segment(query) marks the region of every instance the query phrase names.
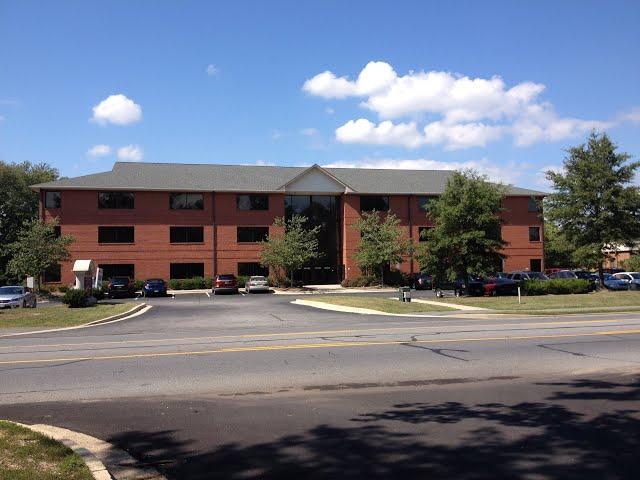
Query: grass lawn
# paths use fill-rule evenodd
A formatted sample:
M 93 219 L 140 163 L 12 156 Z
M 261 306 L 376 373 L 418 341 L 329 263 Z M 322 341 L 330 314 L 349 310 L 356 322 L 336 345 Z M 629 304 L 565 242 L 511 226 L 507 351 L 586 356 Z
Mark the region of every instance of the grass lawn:
M 448 311 L 453 310 L 449 307 L 411 302 L 405 303 L 386 298 L 373 297 L 369 296 L 354 296 L 342 294 L 338 295 L 330 295 L 312 296 L 303 300 L 307 300 L 321 302 L 336 305 L 369 309 L 381 311 L 387 313 L 412 313 L 425 312 Z
M 127 311 L 135 305 L 131 303 L 122 303 L 120 304 L 99 304 L 92 307 L 71 309 L 64 305 L 59 305 L 44 307 L 40 307 L 35 309 L 25 308 L 21 308 L 10 310 L 0 310 L 0 330 L 4 328 L 46 328 L 75 326 L 104 318 Z
M 0 479 L 23 480 L 91 480 L 93 477 L 81 457 L 74 453 L 71 449 L 56 441 L 25 428 L 8 422 L 0 421 Z
M 437 300 L 447 303 L 468 305 L 510 312 L 517 312 L 533 314 L 545 313 L 551 310 L 555 313 L 590 313 L 620 311 L 640 311 L 640 291 L 612 292 L 604 290 L 596 293 L 585 294 L 567 295 L 523 296 L 519 305 L 517 296 L 489 297 L 447 297 Z

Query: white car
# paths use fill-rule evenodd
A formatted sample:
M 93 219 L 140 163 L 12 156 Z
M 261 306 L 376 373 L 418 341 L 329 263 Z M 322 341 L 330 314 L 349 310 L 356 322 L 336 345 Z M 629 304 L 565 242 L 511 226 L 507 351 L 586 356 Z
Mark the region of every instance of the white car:
M 619 280 L 622 280 L 628 283 L 629 289 L 634 290 L 640 290 L 640 272 L 621 272 L 613 275 L 613 277 Z
M 36 295 L 27 288 L 22 286 L 4 286 L 0 288 L 0 308 L 16 308 L 21 307 L 25 308 L 27 307 L 36 308 L 37 304 Z
M 270 291 L 267 279 L 263 276 L 251 276 L 245 283 L 245 293 L 260 292 L 266 292 Z

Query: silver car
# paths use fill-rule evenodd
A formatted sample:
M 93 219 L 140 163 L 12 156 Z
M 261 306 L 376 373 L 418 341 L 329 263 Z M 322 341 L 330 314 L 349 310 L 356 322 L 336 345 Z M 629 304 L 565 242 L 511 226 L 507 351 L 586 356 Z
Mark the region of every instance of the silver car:
M 21 307 L 25 308 L 27 307 L 36 308 L 37 304 L 36 295 L 26 287 L 20 286 L 4 286 L 0 288 L 0 308 L 16 308 Z
M 263 276 L 252 276 L 245 283 L 245 293 L 259 292 L 257 291 L 264 292 L 269 292 L 269 287 L 267 279 Z
M 640 290 L 640 272 L 621 272 L 613 275 L 614 278 L 625 281 L 628 285 L 631 290 Z

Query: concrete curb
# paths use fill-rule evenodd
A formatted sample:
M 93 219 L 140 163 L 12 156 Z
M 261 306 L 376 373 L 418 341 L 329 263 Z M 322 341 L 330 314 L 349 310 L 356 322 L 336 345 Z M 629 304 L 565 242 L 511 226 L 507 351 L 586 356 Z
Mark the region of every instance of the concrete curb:
M 352 313 L 368 315 L 376 315 L 400 317 L 412 317 L 435 318 L 439 318 L 451 312 L 434 313 L 428 312 L 404 313 L 406 314 L 384 312 L 377 310 L 355 307 L 342 306 L 309 300 L 297 299 L 291 302 L 293 304 L 307 306 L 320 309 L 340 312 L 345 313 Z
M 338 289 L 318 290 L 296 291 L 285 291 L 277 289 L 272 287 L 272 289 L 276 295 L 322 295 L 345 294 L 353 294 L 376 293 L 393 293 L 397 291 L 396 289 L 361 289 L 357 288 L 349 289 Z
M 1 334 L 0 338 L 4 338 L 37 334 L 65 331 L 87 328 L 113 323 L 125 320 L 142 314 L 149 310 L 152 306 L 144 303 L 140 303 L 125 312 L 101 319 L 75 326 L 32 331 L 11 333 L 7 334 Z
M 107 442 L 85 434 L 62 428 L 44 424 L 29 425 L 17 423 L 16 424 L 46 436 L 64 444 L 82 457 L 92 474 L 94 479 L 99 480 L 167 480 L 164 476 L 152 468 L 140 465 L 138 461 L 124 451 L 119 449 Z

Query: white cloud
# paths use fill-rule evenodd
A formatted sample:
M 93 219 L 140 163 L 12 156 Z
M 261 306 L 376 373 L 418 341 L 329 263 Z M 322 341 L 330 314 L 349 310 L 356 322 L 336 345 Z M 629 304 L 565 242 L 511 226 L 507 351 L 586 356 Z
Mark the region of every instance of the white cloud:
M 521 178 L 524 173 L 521 169 L 515 168 L 516 164 L 510 164 L 506 166 L 497 164 L 485 158 L 461 162 L 446 162 L 422 158 L 414 159 L 382 158 L 371 159 L 370 157 L 355 161 L 342 161 L 330 163 L 322 166 L 328 168 L 365 168 L 388 169 L 413 170 L 459 170 L 472 169 L 488 176 L 490 180 L 510 184 L 514 184 Z
M 219 73 L 219 69 L 214 65 L 213 64 L 209 64 L 206 69 L 206 72 L 208 76 L 215 76 Z
M 621 121 L 640 121 L 640 109 L 634 110 L 615 121 L 589 120 L 559 116 L 552 105 L 539 99 L 545 88 L 543 84 L 526 81 L 508 87 L 501 77 L 475 78 L 442 71 L 412 71 L 400 77 L 387 62 L 370 62 L 361 71 L 355 81 L 327 70 L 307 80 L 302 89 L 309 94 L 325 98 L 359 97 L 363 99 L 360 105 L 376 114 L 383 121 L 377 126 L 367 119 L 350 120 L 335 131 L 338 141 L 365 143 L 380 145 L 401 145 L 411 148 L 425 144 L 441 144 L 446 149 L 480 147 L 511 134 L 515 146 L 526 146 L 541 141 L 552 142 L 580 136 L 593 129 L 600 130 L 612 127 Z M 424 137 L 420 133 L 416 122 L 424 116 L 433 117 L 424 128 Z M 390 123 L 392 119 L 408 119 L 410 123 Z
M 635 107 L 628 112 L 620 116 L 621 121 L 629 121 L 635 123 L 640 123 L 640 107 Z
M 93 107 L 93 116 L 91 120 L 99 124 L 104 125 L 108 123 L 119 125 L 128 125 L 140 121 L 142 114 L 142 110 L 140 106 L 133 101 L 122 94 L 111 95 Z
M 301 134 L 305 136 L 314 136 L 318 134 L 318 130 L 315 128 L 309 127 L 311 128 L 305 128 L 300 131 Z
M 111 147 L 107 145 L 103 144 L 99 144 L 92 147 L 87 151 L 87 155 L 91 157 L 100 157 L 108 155 L 111 153 Z
M 119 161 L 123 161 L 136 162 L 142 161 L 144 153 L 141 147 L 137 145 L 132 144 L 119 148 L 117 152 L 117 157 Z

